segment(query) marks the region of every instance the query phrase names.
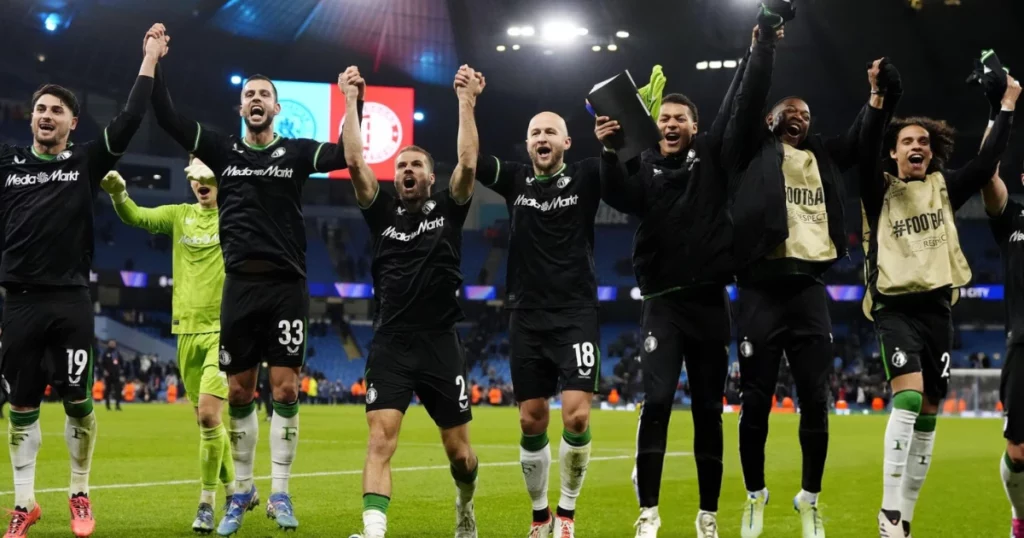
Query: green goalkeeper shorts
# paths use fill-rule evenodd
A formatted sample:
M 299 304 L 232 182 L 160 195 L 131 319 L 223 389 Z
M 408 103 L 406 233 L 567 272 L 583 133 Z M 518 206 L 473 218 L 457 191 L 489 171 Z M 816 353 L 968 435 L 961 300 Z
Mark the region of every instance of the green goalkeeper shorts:
M 219 354 L 220 344 L 219 332 L 195 334 L 178 334 L 177 356 L 179 367 L 187 396 L 194 406 L 198 406 L 200 394 L 209 394 L 222 399 L 227 399 L 228 389 L 226 374 L 220 371 L 219 364 Z

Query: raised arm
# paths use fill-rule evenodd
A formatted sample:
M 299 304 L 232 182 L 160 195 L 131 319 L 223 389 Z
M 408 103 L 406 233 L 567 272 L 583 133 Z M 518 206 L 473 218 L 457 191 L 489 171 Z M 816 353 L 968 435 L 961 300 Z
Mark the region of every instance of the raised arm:
M 611 138 L 620 130 L 620 124 L 606 116 L 596 117 L 595 126 L 595 135 L 604 147 L 600 160 L 599 171 L 601 194 L 601 198 L 606 204 L 620 212 L 638 215 L 642 215 L 644 208 L 644 178 L 639 175 L 647 168 L 641 164 L 639 157 L 633 159 L 628 162 L 629 168 L 626 163 L 622 163 L 615 152 L 610 146 Z
M 344 146 L 344 134 L 340 132 L 336 143 L 321 143 L 317 144 L 313 142 L 315 146 L 311 159 L 314 172 L 327 172 L 345 169 L 348 165 L 345 157 Z M 361 123 L 364 101 L 361 93 L 358 98 L 356 107 L 357 111 L 358 119 Z
M 732 174 L 741 172 L 757 149 L 761 133 L 765 130 L 763 112 L 771 85 L 775 55 L 775 40 L 782 36 L 769 26 L 760 23 L 754 30 L 752 46 L 741 65 L 733 83 L 739 85 L 729 90 L 734 92 L 732 96 L 726 95 L 731 104 L 729 109 L 722 108 L 727 114 L 721 138 L 721 161 L 726 171 Z
M 881 58 L 868 64 L 868 77 L 871 90 L 867 104 L 860 111 L 845 134 L 825 141 L 826 149 L 841 170 L 845 171 L 862 163 L 865 148 L 872 152 L 881 145 L 888 119 L 884 106 L 885 97 L 889 93 L 902 95 L 902 82 L 899 72 L 887 58 Z
M 459 103 L 459 123 L 457 143 L 458 163 L 451 177 L 450 184 L 450 191 L 455 203 L 464 204 L 472 197 L 477 169 L 477 162 L 479 158 L 479 137 L 475 117 L 475 108 L 476 100 L 486 85 L 485 79 L 482 74 L 465 65 L 458 70 L 454 84 Z
M 138 206 L 127 196 L 125 179 L 117 172 L 111 171 L 101 180 L 100 187 L 110 195 L 116 213 L 125 224 L 143 229 L 154 234 L 160 233 L 169 235 L 173 234 L 173 224 L 179 205 L 167 205 L 154 208 L 142 208 Z
M 1007 86 L 1002 99 L 1000 112 L 996 116 L 977 156 L 961 169 L 948 172 L 945 177 L 950 200 L 955 211 L 970 199 L 973 194 L 986 185 L 996 173 L 1001 156 L 1007 146 L 1010 136 L 1013 112 L 1021 91 L 1021 84 L 1007 74 Z
M 372 204 L 378 193 L 380 187 L 376 177 L 363 158 L 363 144 L 360 119 L 357 104 L 364 92 L 365 82 L 360 75 L 357 67 L 351 66 L 343 73 L 339 75 L 338 82 L 339 87 L 346 98 L 346 112 L 342 132 L 342 145 L 345 160 L 350 171 L 352 184 L 355 190 L 358 205 L 362 208 L 367 208 Z
M 1001 215 L 1009 198 L 1007 187 L 1000 176 L 997 164 L 997 170 L 989 182 L 982 189 L 982 197 L 987 214 L 991 217 L 996 217 Z M 983 147 L 989 136 L 995 121 L 990 121 L 983 136 L 982 147 Z M 998 110 L 994 112 L 998 115 Z

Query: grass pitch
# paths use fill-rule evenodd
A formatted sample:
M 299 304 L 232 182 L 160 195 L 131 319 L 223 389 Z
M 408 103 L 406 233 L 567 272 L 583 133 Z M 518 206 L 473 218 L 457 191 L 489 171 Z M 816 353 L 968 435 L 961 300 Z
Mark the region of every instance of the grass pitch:
M 192 537 L 191 526 L 198 500 L 198 431 L 189 405 L 127 405 L 120 414 L 97 406 L 98 440 L 92 470 L 92 499 L 97 522 L 95 537 Z M 1010 512 L 997 471 L 1004 444 L 1000 421 L 947 418 L 938 423 L 935 457 L 914 518 L 915 537 L 1002 537 L 1008 535 Z M 304 406 L 301 411 L 300 443 L 290 488 L 301 527 L 287 538 L 345 536 L 361 530 L 361 474 L 367 431 L 361 406 Z M 821 501 L 829 538 L 869 538 L 877 535 L 876 516 L 881 497 L 881 459 L 886 416 L 831 416 L 831 444 Z M 454 489 L 437 430 L 423 409 L 414 406 L 406 416 L 397 454 L 393 460 L 394 490 L 389 515 L 389 538 L 452 537 L 454 530 Z M 577 508 L 577 536 L 630 538 L 638 512 L 630 478 L 636 423 L 636 413 L 599 411 L 593 412 L 594 455 Z M 470 434 L 482 464 L 475 506 L 481 538 L 523 537 L 527 533 L 531 511 L 518 462 L 518 422 L 516 408 L 476 408 Z M 797 436 L 797 415 L 773 415 L 767 453 L 767 477 L 772 496 L 766 512 L 764 538 L 800 537 L 799 519 L 790 502 L 800 486 L 800 451 Z M 697 504 L 696 474 L 691 453 L 692 426 L 688 412 L 675 412 L 673 418 L 661 495 L 662 537 L 693 537 Z M 58 405 L 45 405 L 41 417 L 44 439 L 37 469 L 37 498 L 45 515 L 29 534 L 34 538 L 70 536 L 66 490 L 70 472 L 63 435 L 63 409 Z M 721 538 L 738 537 L 744 490 L 737 446 L 737 415 L 725 415 L 725 472 L 719 515 Z M 257 485 L 264 503 L 269 494 L 269 451 L 266 422 L 262 422 L 256 469 Z M 261 509 L 248 514 L 239 537 L 280 537 L 285 534 L 266 518 Z M 10 461 L 0 467 L 0 505 L 13 505 Z M 556 462 L 552 470 L 550 491 L 552 507 L 558 501 L 559 485 Z M 550 433 L 555 457 L 561 424 L 553 415 Z M 222 516 L 223 491 L 218 491 L 217 519 Z

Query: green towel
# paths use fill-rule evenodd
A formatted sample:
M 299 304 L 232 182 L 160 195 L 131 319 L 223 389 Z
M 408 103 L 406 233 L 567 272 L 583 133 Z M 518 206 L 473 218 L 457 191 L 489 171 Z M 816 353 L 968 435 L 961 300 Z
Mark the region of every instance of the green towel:
M 663 91 L 667 80 L 663 73 L 663 69 L 661 65 L 655 65 L 652 71 L 649 83 L 638 90 L 642 100 L 646 106 L 652 117 L 657 118 L 660 112 L 660 108 L 662 104 Z

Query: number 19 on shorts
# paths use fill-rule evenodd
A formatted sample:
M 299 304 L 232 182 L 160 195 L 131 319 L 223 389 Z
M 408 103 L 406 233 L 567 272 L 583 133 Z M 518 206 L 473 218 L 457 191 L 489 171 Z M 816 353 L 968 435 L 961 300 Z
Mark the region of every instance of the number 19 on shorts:
M 592 370 L 596 363 L 596 356 L 595 347 L 592 342 L 573 343 L 573 348 L 575 352 L 577 367 L 581 376 L 589 376 L 592 372 Z
M 77 385 L 81 383 L 83 374 L 88 366 L 89 360 L 88 352 L 83 349 L 66 349 L 68 364 L 68 380 L 71 385 Z

